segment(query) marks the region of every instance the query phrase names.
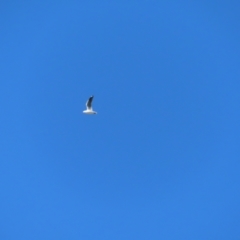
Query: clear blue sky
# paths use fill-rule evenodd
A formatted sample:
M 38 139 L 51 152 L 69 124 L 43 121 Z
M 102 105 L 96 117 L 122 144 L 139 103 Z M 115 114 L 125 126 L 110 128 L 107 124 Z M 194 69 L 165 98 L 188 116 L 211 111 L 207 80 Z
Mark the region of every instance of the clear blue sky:
M 64 239 L 133 240 L 174 240 L 178 239 L 191 240 L 239 240 L 240 234 L 240 96 L 240 28 L 239 1 L 229 0 L 137 1 L 79 1 L 75 0 L 61 1 L 34 1 L 0 1 L 1 36 L 0 41 L 0 96 L 1 108 L 0 121 L 1 125 L 0 144 L 0 240 L 41 240 Z M 98 114 L 93 116 L 82 115 L 87 97 L 95 95 L 93 105 Z

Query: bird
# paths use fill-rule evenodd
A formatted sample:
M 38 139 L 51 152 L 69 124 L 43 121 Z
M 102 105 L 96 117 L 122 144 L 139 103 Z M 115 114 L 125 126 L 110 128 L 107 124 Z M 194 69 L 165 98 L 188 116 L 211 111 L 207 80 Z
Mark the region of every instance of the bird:
M 86 107 L 87 109 L 82 112 L 85 114 L 97 114 L 97 112 L 93 111 L 92 107 L 92 103 L 94 96 L 90 96 L 86 103 Z

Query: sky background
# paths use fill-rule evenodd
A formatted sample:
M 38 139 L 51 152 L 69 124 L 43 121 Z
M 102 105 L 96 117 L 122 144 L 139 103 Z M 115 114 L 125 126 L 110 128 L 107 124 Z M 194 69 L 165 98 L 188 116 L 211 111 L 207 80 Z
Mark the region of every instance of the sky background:
M 5 240 L 95 239 L 102 240 L 162 239 L 169 240 L 183 239 L 188 240 L 240 240 L 240 126 L 240 96 L 240 26 L 240 1 L 218 0 L 204 1 L 173 0 L 81 1 L 77 0 L 59 1 L 44 0 L 40 1 L 14 0 L 0 2 L 0 100 L 1 106 L 0 123 L 0 239 Z M 90 116 L 82 114 L 87 98 L 95 95 L 93 107 L 99 114 Z

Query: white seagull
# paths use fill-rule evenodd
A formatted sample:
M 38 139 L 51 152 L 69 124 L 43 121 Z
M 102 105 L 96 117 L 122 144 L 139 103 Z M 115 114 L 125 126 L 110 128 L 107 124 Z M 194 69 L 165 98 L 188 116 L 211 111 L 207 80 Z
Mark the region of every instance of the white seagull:
M 93 111 L 92 107 L 92 103 L 94 96 L 91 96 L 86 103 L 86 107 L 87 109 L 83 111 L 83 113 L 88 114 L 97 114 L 97 112 Z

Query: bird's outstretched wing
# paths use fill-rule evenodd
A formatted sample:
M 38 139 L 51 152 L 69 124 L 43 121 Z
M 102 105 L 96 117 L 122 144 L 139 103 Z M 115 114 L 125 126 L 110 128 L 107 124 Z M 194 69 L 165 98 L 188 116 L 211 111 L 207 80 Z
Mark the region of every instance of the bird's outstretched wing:
M 91 96 L 86 103 L 87 110 L 88 109 L 90 109 L 91 111 L 92 107 L 92 103 L 94 96 Z

